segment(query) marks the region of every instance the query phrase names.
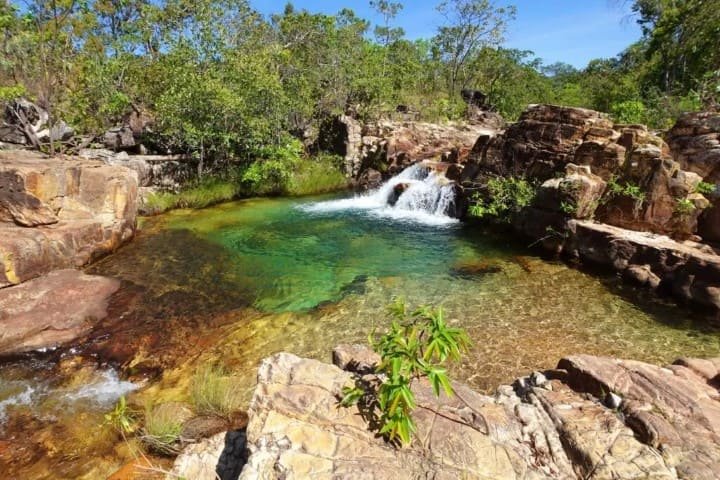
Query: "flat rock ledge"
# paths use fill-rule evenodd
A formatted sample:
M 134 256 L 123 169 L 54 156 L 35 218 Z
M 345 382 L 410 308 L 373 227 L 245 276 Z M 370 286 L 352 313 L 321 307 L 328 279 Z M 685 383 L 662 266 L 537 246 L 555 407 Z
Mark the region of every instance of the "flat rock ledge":
M 341 389 L 357 380 L 360 374 L 284 352 L 265 359 L 259 367 L 258 382 L 250 407 L 245 451 L 249 456 L 239 476 L 227 464 L 229 458 L 240 458 L 237 443 L 229 442 L 223 434 L 191 447 L 177 459 L 171 478 L 216 479 L 410 479 L 421 478 L 444 479 L 717 479 L 720 469 L 720 360 L 683 359 L 666 368 L 635 361 L 579 355 L 561 359 L 557 369 L 519 379 L 511 386 L 500 387 L 494 396 L 481 395 L 460 384 L 455 384 L 456 397 L 436 399 L 426 384 L 415 387 L 418 404 L 415 414 L 418 430 L 411 446 L 399 449 L 389 445 L 368 427 L 368 412 L 338 406 Z M 333 355 L 337 362 L 350 369 L 355 365 L 365 366 L 373 358 L 359 347 L 340 346 Z
M 98 276 L 87 275 L 77 270 L 68 269 L 56 271 L 14 287 L 0 289 L 0 357 L 24 353 L 29 351 L 55 347 L 72 341 L 88 333 L 96 323 L 106 317 L 109 297 L 119 289 L 120 282 L 114 279 Z
M 79 268 L 115 250 L 132 238 L 136 229 L 137 197 L 138 183 L 137 173 L 127 168 L 71 157 L 53 158 L 31 151 L 1 151 L 0 156 L 0 288 L 18 284 L 58 269 Z

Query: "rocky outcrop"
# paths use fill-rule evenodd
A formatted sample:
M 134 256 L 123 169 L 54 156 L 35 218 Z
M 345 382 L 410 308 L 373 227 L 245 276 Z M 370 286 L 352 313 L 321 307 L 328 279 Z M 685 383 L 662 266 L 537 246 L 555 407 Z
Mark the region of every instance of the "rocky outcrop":
M 112 252 L 134 235 L 136 224 L 137 196 L 137 175 L 126 168 L 73 158 L 51 158 L 31 152 L 5 151 L 0 153 L 0 288 L 20 283 L 57 269 L 80 267 L 103 255 Z
M 425 160 L 439 160 L 452 157 L 457 163 L 465 160 L 479 135 L 494 133 L 497 123 L 495 119 L 487 125 L 478 122 L 462 124 L 461 123 L 435 124 L 419 122 L 404 122 L 382 121 L 363 125 L 351 117 L 341 116 L 321 130 L 319 147 L 345 157 L 345 171 L 359 189 L 375 188 L 383 181 L 398 173 L 413 163 Z
M 372 355 L 362 354 L 355 361 L 351 357 L 363 349 L 345 349 L 341 362 L 348 370 L 281 352 L 261 362 L 247 430 L 247 449 L 249 456 L 239 479 L 361 478 L 514 479 L 714 479 L 720 468 L 720 398 L 716 383 L 720 373 L 720 360 L 684 359 L 667 368 L 637 362 L 579 355 L 561 360 L 557 369 L 518 379 L 513 386 L 501 386 L 493 397 L 477 394 L 462 384 L 454 384 L 456 396 L 435 398 L 427 384 L 417 383 L 412 387 L 418 404 L 413 413 L 418 428 L 411 446 L 398 449 L 378 436 L 369 410 L 338 406 L 342 388 L 361 380 L 371 381 L 372 374 L 354 372 L 352 367 L 372 361 Z M 177 462 L 173 474 L 186 476 L 203 463 L 213 469 L 220 459 L 220 440 L 192 450 L 206 452 L 193 466 L 184 459 Z
M 709 196 L 713 206 L 706 210 L 698 220 L 698 233 L 708 241 L 720 243 L 720 113 L 708 112 L 697 112 L 683 115 L 666 135 L 672 154 L 684 170 L 697 174 L 698 178 L 715 186 L 715 192 Z
M 720 315 L 720 256 L 715 253 L 712 248 L 691 242 L 678 242 L 667 237 L 649 233 L 632 231 L 588 221 L 569 221 L 561 247 L 566 254 L 584 261 L 612 268 L 630 280 L 664 293 L 669 293 L 686 302 L 702 306 Z
M 568 202 L 577 203 L 580 199 L 567 199 L 556 203 L 555 211 L 577 218 L 596 218 L 601 222 L 633 230 L 649 231 L 686 239 L 696 233 L 699 215 L 710 205 L 707 199 L 694 190 L 702 178 L 671 158 L 671 148 L 659 137 L 654 135 L 641 125 L 616 125 L 604 114 L 590 110 L 549 105 L 531 105 L 521 116 L 518 122 L 512 125 L 501 135 L 480 137 L 471 151 L 468 162 L 460 176 L 462 183 L 471 191 L 492 176 L 520 176 L 538 184 L 548 182 L 541 190 L 557 190 L 562 184 L 563 188 L 573 185 L 580 187 L 576 166 L 586 167 L 588 174 L 599 178 L 608 185 L 601 196 L 589 195 L 589 201 L 572 212 Z M 555 178 L 570 175 L 561 181 Z M 574 164 L 570 174 L 567 168 Z
M 103 277 L 86 275 L 76 270 L 59 270 L 12 288 L 0 289 L 0 356 L 12 355 L 38 349 L 51 348 L 64 344 L 88 333 L 96 322 L 106 318 L 108 298 L 119 288 L 119 281 Z

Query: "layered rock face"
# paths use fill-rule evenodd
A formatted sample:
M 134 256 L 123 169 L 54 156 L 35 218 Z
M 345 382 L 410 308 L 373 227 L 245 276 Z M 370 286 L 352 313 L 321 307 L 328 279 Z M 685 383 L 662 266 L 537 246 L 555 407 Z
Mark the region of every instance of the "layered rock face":
M 473 149 L 461 178 L 466 188 L 482 183 L 490 176 L 521 176 L 536 182 L 545 182 L 543 190 L 563 188 L 555 197 L 567 196 L 568 182 L 577 183 L 577 166 L 589 167 L 588 173 L 601 178 L 608 188 L 592 192 L 586 198 L 574 198 L 576 210 L 551 208 L 540 208 L 547 211 L 560 213 L 576 218 L 595 218 L 601 222 L 633 230 L 649 231 L 684 238 L 696 233 L 698 217 L 710 202 L 695 190 L 702 177 L 672 158 L 670 148 L 663 140 L 640 125 L 616 125 L 604 114 L 590 110 L 549 105 L 532 105 L 523 113 L 518 122 L 509 127 L 503 134 L 492 137 L 480 137 Z M 559 183 L 552 177 L 575 176 Z
M 49 158 L 29 152 L 8 151 L 0 153 L 0 268 L 0 288 L 20 283 L 57 269 L 79 267 L 114 250 L 133 236 L 136 227 L 137 191 L 137 175 L 126 168 L 72 158 L 63 159 Z
M 514 228 L 552 251 L 612 268 L 630 280 L 720 313 L 720 258 L 712 247 L 697 243 L 703 239 L 713 242 L 720 237 L 720 192 L 704 195 L 698 190 L 702 181 L 713 183 L 720 160 L 718 145 L 720 118 L 717 114 L 694 114 L 683 117 L 668 135 L 669 144 L 640 125 L 615 125 L 603 114 L 589 110 L 545 105 L 530 106 L 517 122 L 501 134 L 480 136 L 458 176 L 466 192 L 477 192 L 485 201 L 491 201 L 486 183 L 494 177 L 522 177 L 538 187 L 533 202 L 509 218 Z
M 410 165 L 419 161 L 452 159 L 456 162 L 465 160 L 479 135 L 494 133 L 497 122 L 442 125 L 418 122 L 399 122 L 385 121 L 363 125 L 351 117 L 341 116 L 320 134 L 320 147 L 345 157 L 345 170 L 359 189 L 375 188 L 383 181 L 398 173 Z
M 720 243 L 720 113 L 702 112 L 687 114 L 681 117 L 667 134 L 666 138 L 674 157 L 679 163 L 683 169 L 695 173 L 705 182 L 715 185 L 715 192 L 709 196 L 713 206 L 704 212 L 699 221 L 698 233 L 704 238 L 710 241 Z
M 416 383 L 413 388 L 418 405 L 413 413 L 418 429 L 410 447 L 399 449 L 378 437 L 370 410 L 338 406 L 342 388 L 362 379 L 371 380 L 366 370 L 352 371 L 372 360 L 372 355 L 362 354 L 353 359 L 363 348 L 341 348 L 346 352 L 335 357 L 347 370 L 282 352 L 263 361 L 258 372 L 258 384 L 251 403 L 247 439 L 248 458 L 239 479 L 361 478 L 388 479 L 422 478 L 451 479 L 715 479 L 720 468 L 720 397 L 716 384 L 720 369 L 720 360 L 682 360 L 666 368 L 638 362 L 579 355 L 563 359 L 556 370 L 533 374 L 509 386 L 500 387 L 493 397 L 478 394 L 463 385 L 454 384 L 456 396 L 436 398 L 427 384 Z M 200 471 L 203 462 L 210 474 L 193 478 L 208 479 L 225 464 L 219 459 L 233 448 L 221 450 L 218 438 L 190 452 L 199 462 L 188 462 L 188 456 L 178 460 L 173 475 Z

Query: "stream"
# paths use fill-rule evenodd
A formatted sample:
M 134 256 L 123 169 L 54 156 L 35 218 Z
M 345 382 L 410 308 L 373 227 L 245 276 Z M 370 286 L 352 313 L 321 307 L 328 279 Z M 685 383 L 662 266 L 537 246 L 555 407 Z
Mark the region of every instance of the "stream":
M 245 401 L 251 397 L 258 361 L 275 352 L 284 351 L 329 361 L 332 347 L 341 342 L 365 342 L 373 328 L 386 326 L 385 306 L 395 297 L 402 297 L 411 305 L 442 305 L 451 323 L 466 329 L 474 345 L 461 363 L 452 367 L 452 376 L 486 392 L 531 371 L 553 367 L 564 354 L 583 353 L 622 357 L 658 363 L 669 362 L 681 356 L 720 356 L 720 335 L 696 314 L 623 284 L 613 276 L 589 273 L 532 254 L 524 241 L 496 234 L 446 216 L 456 199 L 440 178 L 416 165 L 367 195 L 249 199 L 198 211 L 182 210 L 143 220 L 137 238 L 116 253 L 87 268 L 87 272 L 119 278 L 123 284 L 111 301 L 108 316 L 82 344 L 18 359 L 0 366 L 0 474 L 0 478 L 104 478 L 132 458 L 127 447 L 102 419 L 123 394 L 135 403 L 187 400 L 192 375 L 199 364 L 214 363 L 234 371 L 242 385 Z

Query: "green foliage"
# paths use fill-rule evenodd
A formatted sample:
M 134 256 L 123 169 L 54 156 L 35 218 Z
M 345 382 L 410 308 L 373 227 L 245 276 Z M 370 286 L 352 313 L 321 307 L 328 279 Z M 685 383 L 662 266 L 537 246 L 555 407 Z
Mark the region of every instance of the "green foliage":
M 701 181 L 697 186 L 695 190 L 696 192 L 706 196 L 711 195 L 716 191 L 716 185 L 711 183 L 703 182 Z
M 341 403 L 345 407 L 358 403 L 366 396 L 373 396 L 380 411 L 380 431 L 391 443 L 396 441 L 403 445 L 409 444 L 417 428 L 412 418 L 412 412 L 416 407 L 415 395 L 412 391 L 412 383 L 421 378 L 427 378 L 436 396 L 443 392 L 448 396 L 452 396 L 454 392 L 444 365 L 449 360 L 458 361 L 470 344 L 467 334 L 461 329 L 449 326 L 446 322 L 442 308 L 422 306 L 410 313 L 402 300 L 397 300 L 387 308 L 392 318 L 391 326 L 387 332 L 375 339 L 371 333 L 371 344 L 382 360 L 375 371 L 381 375 L 382 381 L 376 392 L 371 392 L 361 386 L 344 388 Z
M 645 200 L 645 193 L 640 186 L 628 181 L 621 183 L 620 184 L 615 176 L 609 179 L 607 185 L 608 197 L 617 196 L 624 196 L 641 203 Z
M 110 425 L 124 437 L 125 435 L 134 433 L 138 427 L 138 421 L 137 414 L 133 409 L 128 406 L 125 396 L 122 396 L 118 401 L 112 411 L 104 415 L 105 424 Z
M 576 204 L 572 202 L 570 202 L 562 201 L 560 205 L 560 211 L 566 214 L 566 215 L 570 215 L 572 216 L 576 214 L 578 208 Z
M 695 204 L 690 199 L 686 198 L 681 198 L 676 200 L 674 211 L 675 214 L 680 217 L 686 217 L 692 214 L 696 209 Z
M 292 174 L 287 187 L 286 192 L 291 195 L 297 196 L 324 193 L 338 191 L 348 187 L 348 180 L 341 170 L 342 157 L 324 154 L 321 154 L 316 157 L 303 160 L 297 165 L 296 169 Z
M 611 105 L 611 110 L 610 110 L 616 122 L 628 124 L 635 124 L 642 123 L 645 117 L 646 109 L 644 103 L 640 100 L 627 100 Z
M 7 102 L 26 95 L 26 91 L 24 86 L 20 85 L 14 85 L 10 86 L 0 86 L 0 102 Z
M 197 413 L 228 417 L 240 410 L 242 405 L 241 386 L 238 380 L 227 373 L 224 369 L 210 365 L 199 367 L 193 378 L 191 386 L 191 397 Z
M 242 192 L 237 172 L 231 169 L 227 174 L 220 176 L 207 176 L 176 193 L 170 192 L 158 192 L 150 194 L 146 200 L 146 209 L 156 214 L 179 208 L 187 208 L 200 209 L 223 202 L 229 201 L 239 196 Z
M 507 177 L 498 177 L 488 181 L 487 188 L 488 201 L 477 195 L 474 198 L 475 204 L 470 207 L 470 215 L 475 217 L 482 218 L 492 217 L 504 221 L 508 221 L 511 215 L 518 212 L 523 208 L 530 205 L 535 195 L 535 189 L 525 178 Z

